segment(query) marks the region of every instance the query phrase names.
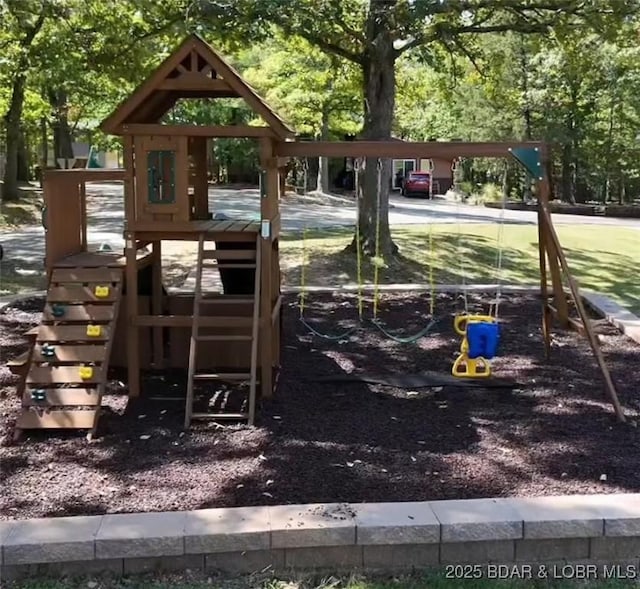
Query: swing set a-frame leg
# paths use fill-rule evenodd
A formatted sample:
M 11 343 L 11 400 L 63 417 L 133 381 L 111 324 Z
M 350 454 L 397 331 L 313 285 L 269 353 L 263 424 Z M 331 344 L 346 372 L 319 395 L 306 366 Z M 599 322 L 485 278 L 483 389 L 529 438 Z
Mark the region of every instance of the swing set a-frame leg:
M 543 303 L 547 308 L 544 319 L 545 350 L 550 350 L 549 333 L 549 327 L 546 315 L 549 311 L 546 297 L 547 285 L 545 257 L 549 262 L 555 294 L 562 291 L 562 299 L 566 306 L 566 300 L 562 283 L 562 273 L 568 284 L 571 296 L 580 320 L 580 326 L 589 343 L 603 377 L 609 398 L 619 422 L 624 423 L 626 419 L 618 398 L 617 392 L 589 317 L 588 316 L 580 294 L 578 284 L 571 273 L 557 234 L 553 225 L 546 199 L 540 198 L 539 210 L 540 262 Z M 557 277 L 554 272 L 554 265 L 558 267 Z M 556 308 L 556 315 L 560 316 L 560 308 Z M 568 311 L 565 319 L 569 323 Z M 557 302 L 559 296 L 555 296 Z M 559 317 L 562 323 L 563 317 Z

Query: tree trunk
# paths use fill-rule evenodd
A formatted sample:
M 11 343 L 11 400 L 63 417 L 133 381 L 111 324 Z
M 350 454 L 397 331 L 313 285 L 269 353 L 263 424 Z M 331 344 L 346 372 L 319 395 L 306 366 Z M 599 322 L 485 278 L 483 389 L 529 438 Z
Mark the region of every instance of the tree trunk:
M 20 127 L 26 87 L 27 73 L 29 65 L 29 50 L 35 38 L 40 31 L 45 21 L 45 11 L 48 5 L 43 2 L 40 14 L 34 24 L 24 32 L 24 36 L 20 43 L 21 55 L 16 68 L 16 76 L 13 81 L 10 103 L 9 108 L 5 116 L 6 138 L 5 142 L 6 152 L 6 162 L 4 178 L 3 198 L 7 200 L 14 200 L 18 198 L 18 157 L 21 131 Z
M 18 155 L 17 176 L 18 182 L 27 182 L 31 179 L 30 168 L 30 151 L 25 134 L 21 129 L 18 147 Z
M 317 185 L 316 186 L 317 191 L 324 193 L 329 193 L 329 157 L 320 157 L 318 163 Z M 329 106 L 328 102 L 324 102 L 322 111 L 321 138 L 322 141 L 327 141 L 329 137 Z
M 3 192 L 3 198 L 9 201 L 18 199 L 18 186 L 19 154 L 21 135 L 21 120 L 25 94 L 26 82 L 26 73 L 21 73 L 16 76 L 13 84 L 11 98 L 9 108 L 5 116 L 6 140 L 6 157 Z
M 392 38 L 393 23 L 389 23 L 390 13 L 384 3 L 376 0 L 370 0 L 367 28 L 368 49 L 362 63 L 365 95 L 364 99 L 364 122 L 362 138 L 366 140 L 389 140 L 391 136 L 395 102 L 395 67 L 396 55 Z M 358 222 L 363 252 L 368 255 L 379 254 L 382 258 L 394 255 L 398 250 L 391 237 L 389 222 L 389 189 L 391 177 L 391 160 L 382 160 L 379 168 L 377 158 L 366 158 L 364 173 L 359 175 L 360 183 L 356 188 L 359 210 Z M 355 238 L 350 247 L 355 247 Z
M 71 130 L 68 120 L 68 107 L 66 91 L 58 89 L 49 91 L 49 100 L 54 112 L 54 119 L 52 124 L 53 134 L 53 147 L 56 160 L 59 158 L 70 159 L 74 158 L 72 143 Z

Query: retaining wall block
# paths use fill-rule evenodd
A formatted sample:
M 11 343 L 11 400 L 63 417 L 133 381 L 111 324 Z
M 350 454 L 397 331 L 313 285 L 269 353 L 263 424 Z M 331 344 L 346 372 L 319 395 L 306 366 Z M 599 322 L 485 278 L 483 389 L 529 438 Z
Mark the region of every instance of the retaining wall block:
M 269 507 L 269 513 L 271 525 L 271 547 L 275 549 L 280 548 L 294 548 L 351 545 L 355 544 L 356 538 L 355 509 L 347 504 L 311 504 L 309 505 L 295 505 L 273 506 Z
M 94 540 L 102 522 L 103 516 L 78 516 L 68 517 L 24 520 L 16 522 L 9 535 L 4 541 L 4 564 L 11 565 L 41 563 L 90 560 L 95 558 Z
M 190 554 L 199 554 L 221 552 L 246 551 L 269 550 L 271 540 L 269 507 L 250 507 L 210 509 L 186 512 L 185 541 L 185 553 Z
M 401 502 L 399 503 L 377 503 L 353 505 L 356 512 L 356 529 L 357 543 L 364 545 L 421 544 L 440 542 L 440 524 L 428 502 Z
M 186 516 L 186 512 L 164 512 L 162 513 L 145 513 L 106 515 L 98 532 L 95 544 L 96 558 L 129 558 L 163 556 L 172 556 L 184 554 L 184 539 Z
M 430 504 L 437 519 L 441 525 L 441 542 L 446 543 L 499 540 L 515 540 L 523 537 L 522 520 L 514 506 L 514 501 L 510 499 L 474 499 L 472 500 L 452 500 L 431 502 Z

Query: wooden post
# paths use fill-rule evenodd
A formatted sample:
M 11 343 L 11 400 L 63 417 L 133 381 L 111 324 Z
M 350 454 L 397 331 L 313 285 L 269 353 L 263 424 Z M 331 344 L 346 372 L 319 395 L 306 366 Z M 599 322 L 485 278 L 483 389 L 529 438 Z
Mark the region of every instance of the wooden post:
M 84 252 L 88 251 L 87 230 L 87 213 L 86 190 L 86 181 L 82 180 L 79 186 L 80 207 L 81 213 L 81 219 L 82 223 L 81 228 L 81 239 L 82 251 Z
M 541 294 L 542 304 L 542 331 L 545 350 L 545 358 L 549 361 L 551 350 L 550 325 L 551 314 L 549 308 L 548 293 L 548 283 L 546 259 L 547 254 L 546 252 L 544 227 L 542 211 L 539 206 L 538 215 L 538 238 Z
M 261 376 L 261 393 L 264 398 L 270 398 L 273 393 L 273 369 L 272 320 L 271 322 L 273 293 L 272 278 L 273 254 L 273 238 L 272 225 L 278 211 L 279 183 L 278 162 L 274 154 L 274 146 L 272 140 L 266 138 L 261 140 L 260 146 L 261 164 L 266 173 L 263 178 L 265 185 L 261 193 L 261 216 L 262 228 L 268 222 L 269 236 L 263 235 L 261 241 L 261 299 L 260 303 L 261 313 L 260 352 Z
M 193 197 L 194 209 L 193 216 L 194 220 L 207 220 L 209 212 L 208 199 L 207 149 L 207 137 L 190 137 L 190 154 L 193 159 L 194 167 L 192 179 L 191 178 L 194 191 Z
M 140 354 L 139 329 L 137 324 L 138 316 L 138 275 L 135 233 L 127 231 L 125 235 L 125 245 L 127 306 L 127 345 L 128 367 L 128 388 L 130 397 L 138 397 L 140 393 Z
M 152 245 L 152 286 L 151 313 L 157 316 L 162 314 L 163 302 L 162 281 L 161 241 L 154 241 Z M 164 352 L 163 327 L 153 327 L 153 344 L 152 361 L 155 368 L 162 368 L 164 363 Z
M 125 221 L 125 227 L 133 225 L 135 221 L 136 203 L 135 188 L 134 177 L 135 179 L 134 158 L 134 140 L 132 136 L 123 136 L 123 156 L 125 172 L 124 185 L 124 199 Z
M 137 325 L 138 311 L 138 282 L 137 251 L 135 234 L 127 230 L 125 234 L 125 258 L 126 268 L 125 272 L 127 320 L 128 388 L 130 397 L 138 397 L 140 393 L 140 351 L 139 330 Z M 135 221 L 135 186 L 133 181 L 135 172 L 134 165 L 134 145 L 133 138 L 125 136 L 123 145 L 125 174 L 124 184 L 125 228 L 133 225 Z
M 559 263 L 559 253 L 558 248 L 551 237 L 549 223 L 551 223 L 551 219 L 542 214 L 543 207 L 547 208 L 549 200 L 550 190 L 549 179 L 545 176 L 543 180 L 539 181 L 538 188 L 539 215 L 538 219 L 539 233 L 543 238 L 544 248 L 547 253 L 554 297 L 554 302 L 557 313 L 557 318 L 562 328 L 566 328 L 569 324 L 569 313 L 567 301 L 562 282 L 562 276 Z

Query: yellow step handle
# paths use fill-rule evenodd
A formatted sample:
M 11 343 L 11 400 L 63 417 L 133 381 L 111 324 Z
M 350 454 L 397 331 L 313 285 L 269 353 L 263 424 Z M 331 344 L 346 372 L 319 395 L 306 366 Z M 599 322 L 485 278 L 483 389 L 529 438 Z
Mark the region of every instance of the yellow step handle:
M 95 286 L 94 292 L 96 297 L 99 298 L 106 298 L 109 296 L 109 292 L 110 292 L 109 286 Z
M 99 325 L 87 325 L 86 329 L 86 333 L 88 337 L 100 337 L 102 332 L 102 327 Z
M 79 367 L 79 374 L 80 378 L 84 380 L 91 379 L 93 376 L 93 367 L 87 366 L 81 366 L 83 367 Z

